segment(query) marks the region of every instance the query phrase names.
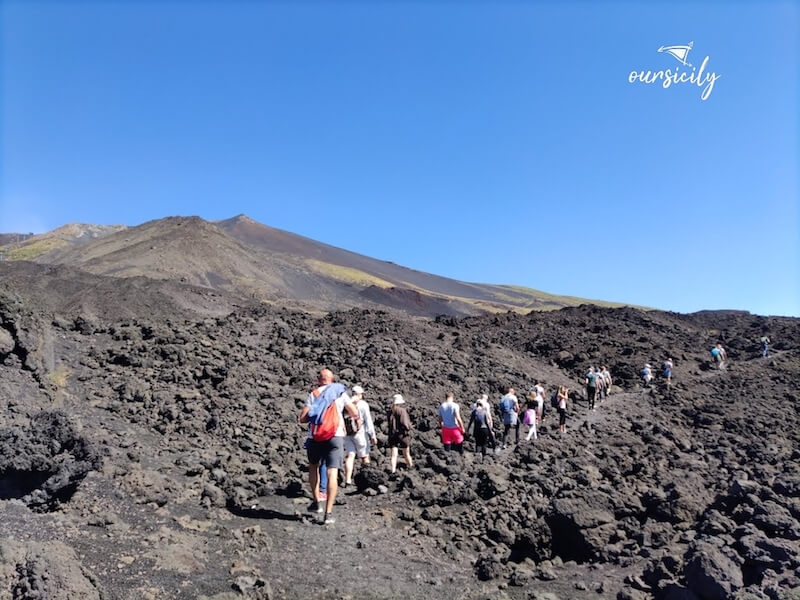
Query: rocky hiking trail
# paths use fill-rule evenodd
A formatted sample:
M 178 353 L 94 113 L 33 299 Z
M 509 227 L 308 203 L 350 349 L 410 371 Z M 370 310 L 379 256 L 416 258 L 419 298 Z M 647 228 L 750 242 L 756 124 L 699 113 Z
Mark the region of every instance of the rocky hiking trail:
M 127 298 L 125 318 L 113 319 L 113 287 L 91 300 L 109 305 L 57 311 L 0 284 L 0 590 L 12 590 L 10 598 L 215 598 L 483 598 L 760 599 L 790 598 L 800 584 L 800 397 L 799 320 L 726 313 L 689 315 L 582 307 L 549 313 L 424 320 L 359 309 L 319 316 L 270 307 L 242 308 L 230 314 L 188 318 L 149 294 L 146 282 L 139 282 L 138 296 Z M 331 366 L 344 383 L 366 387 L 380 442 L 370 467 L 357 467 L 354 488 L 342 493 L 335 526 L 323 528 L 304 512 L 308 501 L 303 428 L 295 422 L 305 396 L 321 366 Z M 484 391 L 496 402 L 506 385 L 525 388 L 539 378 L 550 393 L 558 384 L 572 388 L 566 434 L 558 436 L 556 411 L 549 407 L 540 438 L 476 461 L 470 440 L 464 457 L 442 451 L 435 411 L 445 392 L 454 391 L 464 411 Z M 417 465 L 390 477 L 385 453 L 387 400 L 398 390 L 405 395 L 415 427 L 412 450 Z M 579 385 L 589 365 L 608 364 L 618 388 L 591 413 Z M 668 355 L 676 362 L 673 388 L 639 389 L 638 373 L 645 361 L 656 365 Z M 709 371 L 706 348 L 721 339 L 731 361 L 726 372 Z M 766 330 L 774 341 L 774 356 L 756 359 L 754 341 Z

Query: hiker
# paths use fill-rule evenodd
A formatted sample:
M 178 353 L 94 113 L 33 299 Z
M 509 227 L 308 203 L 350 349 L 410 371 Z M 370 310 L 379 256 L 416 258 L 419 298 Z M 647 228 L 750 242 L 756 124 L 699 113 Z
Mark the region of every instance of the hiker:
M 497 443 L 496 436 L 494 432 L 494 426 L 492 413 L 488 395 L 483 393 L 480 398 L 478 398 L 472 408 L 473 411 L 478 404 L 482 405 L 485 409 L 487 417 L 488 425 L 489 442 L 493 450 L 497 451 Z
M 307 442 L 307 453 L 309 465 L 309 483 L 312 495 L 312 501 L 307 509 L 311 512 L 322 513 L 323 509 L 319 496 L 320 462 L 325 459 L 328 481 L 327 496 L 324 509 L 324 524 L 331 525 L 336 523 L 332 513 L 338 488 L 338 471 L 342 468 L 345 427 L 342 415 L 345 411 L 358 422 L 361 422 L 358 413 L 344 385 L 334 382 L 334 373 L 327 368 L 320 371 L 318 378 L 318 385 L 309 395 L 299 417 L 300 423 L 310 423 L 311 438 Z
M 347 435 L 344 440 L 345 460 L 345 487 L 351 485 L 356 455 L 365 464 L 370 462 L 369 452 L 370 444 L 377 445 L 376 435 L 369 405 L 363 398 L 364 391 L 361 386 L 353 386 L 351 396 L 359 415 L 362 426 L 352 435 Z
M 559 433 L 566 433 L 566 413 L 569 389 L 564 386 L 559 386 L 557 393 L 557 403 L 559 415 Z
M 520 430 L 520 422 L 518 416 L 520 409 L 519 403 L 513 387 L 509 387 L 506 395 L 503 396 L 499 402 L 499 408 L 502 416 L 504 428 L 502 439 L 502 448 L 507 448 L 507 441 L 508 433 L 511 427 L 515 427 L 515 438 L 516 444 L 519 444 Z
M 711 354 L 714 360 L 715 365 L 716 369 L 720 370 L 725 368 L 725 360 L 727 359 L 727 355 L 721 343 L 717 343 L 711 350 Z
M 388 415 L 388 444 L 391 450 L 390 459 L 391 473 L 394 474 L 396 470 L 398 455 L 398 449 L 402 449 L 406 463 L 408 468 L 413 468 L 413 463 L 410 453 L 410 433 L 413 427 L 405 406 L 405 400 L 401 394 L 394 394 L 392 405 Z
M 537 380 L 529 392 L 528 399 L 533 402 L 536 413 L 537 421 L 537 425 L 541 423 L 544 415 L 544 397 L 545 391 L 539 380 Z
M 480 398 L 472 408 L 469 421 L 464 435 L 468 438 L 471 428 L 475 439 L 475 452 L 481 454 L 481 462 L 485 459 L 487 446 L 491 439 L 490 431 L 491 429 L 491 419 L 490 410 L 487 403 L 482 402 Z
M 530 441 L 531 437 L 538 440 L 537 427 L 538 416 L 537 411 L 537 405 L 535 397 L 531 400 L 530 393 L 523 414 L 523 424 L 528 426 L 528 433 L 526 437 L 526 441 Z
M 586 386 L 586 390 L 588 405 L 591 410 L 596 410 L 595 405 L 599 376 L 595 371 L 594 367 L 592 366 L 587 374 L 584 382 Z
M 762 357 L 767 357 L 769 353 L 769 347 L 770 341 L 769 337 L 765 335 L 760 338 L 761 345 Z
M 605 385 L 605 397 L 607 398 L 610 394 L 612 383 L 612 379 L 609 371 L 605 365 L 602 365 L 600 375 L 604 381 Z
M 451 393 L 447 393 L 445 401 L 440 406 L 438 412 L 442 440 L 445 451 L 450 451 L 453 446 L 458 452 L 463 454 L 463 445 L 465 428 L 460 413 L 460 407 L 454 400 L 454 395 Z
M 673 362 L 670 356 L 664 363 L 663 368 L 663 373 L 666 380 L 667 386 L 671 385 L 671 379 L 673 367 Z
M 651 365 L 645 363 L 642 373 L 643 382 L 645 387 L 649 387 L 651 382 L 653 378 L 652 369 Z

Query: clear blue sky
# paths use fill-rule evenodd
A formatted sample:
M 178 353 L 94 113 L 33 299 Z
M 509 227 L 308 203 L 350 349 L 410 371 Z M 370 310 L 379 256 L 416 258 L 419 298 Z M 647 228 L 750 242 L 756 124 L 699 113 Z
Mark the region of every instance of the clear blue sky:
M 796 2 L 644 2 L 640 3 L 452 2 L 47 2 L 1 0 L 0 232 L 42 232 L 70 222 L 133 225 L 170 215 L 198 215 L 213 221 L 243 213 L 261 222 L 382 259 L 461 280 L 524 285 L 556 293 L 634 303 L 679 311 L 727 308 L 800 316 L 799 130 L 800 4 Z M 695 42 L 687 60 L 697 68 L 708 55 L 707 71 L 720 75 L 707 101 L 691 82 L 665 88 L 627 81 L 631 70 L 692 70 L 657 48 Z

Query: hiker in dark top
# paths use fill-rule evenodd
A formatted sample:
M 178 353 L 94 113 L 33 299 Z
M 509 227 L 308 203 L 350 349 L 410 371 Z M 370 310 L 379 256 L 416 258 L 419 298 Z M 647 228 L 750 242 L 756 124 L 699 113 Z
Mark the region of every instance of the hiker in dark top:
M 388 415 L 388 444 L 391 449 L 390 459 L 391 473 L 395 473 L 397 464 L 398 454 L 398 449 L 402 449 L 406 463 L 408 468 L 413 468 L 413 463 L 410 453 L 410 433 L 412 429 L 412 424 L 405 406 L 405 401 L 400 393 L 393 396 L 393 403 Z
M 595 403 L 596 399 L 599 375 L 595 371 L 594 367 L 590 367 L 589 372 L 587 373 L 585 381 L 588 402 L 590 410 L 595 410 Z
M 485 459 L 487 446 L 491 440 L 490 415 L 486 406 L 481 402 L 477 402 L 471 412 L 466 431 L 467 436 L 472 428 L 474 428 L 473 433 L 475 438 L 476 452 L 480 452 L 483 461 L 484 457 Z

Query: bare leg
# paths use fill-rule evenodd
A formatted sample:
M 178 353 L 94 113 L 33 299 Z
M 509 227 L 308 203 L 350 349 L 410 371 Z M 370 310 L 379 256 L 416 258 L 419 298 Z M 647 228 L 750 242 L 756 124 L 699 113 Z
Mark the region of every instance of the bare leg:
M 326 506 L 326 513 L 330 513 L 332 512 L 338 488 L 338 468 L 327 468 L 328 476 L 328 484 Z
M 316 502 L 320 501 L 319 500 L 319 465 L 315 465 L 309 464 L 308 474 L 308 478 L 312 495 L 312 499 Z
M 408 447 L 403 449 L 405 459 L 408 467 L 411 468 L 413 467 L 413 463 L 410 452 L 410 447 L 409 449 Z
M 348 485 L 352 483 L 352 476 L 354 467 L 355 453 L 347 453 L 345 460 L 345 483 Z
M 396 469 L 397 462 L 398 456 L 398 448 L 394 447 L 391 448 L 390 461 L 391 469 L 391 473 L 395 473 Z

